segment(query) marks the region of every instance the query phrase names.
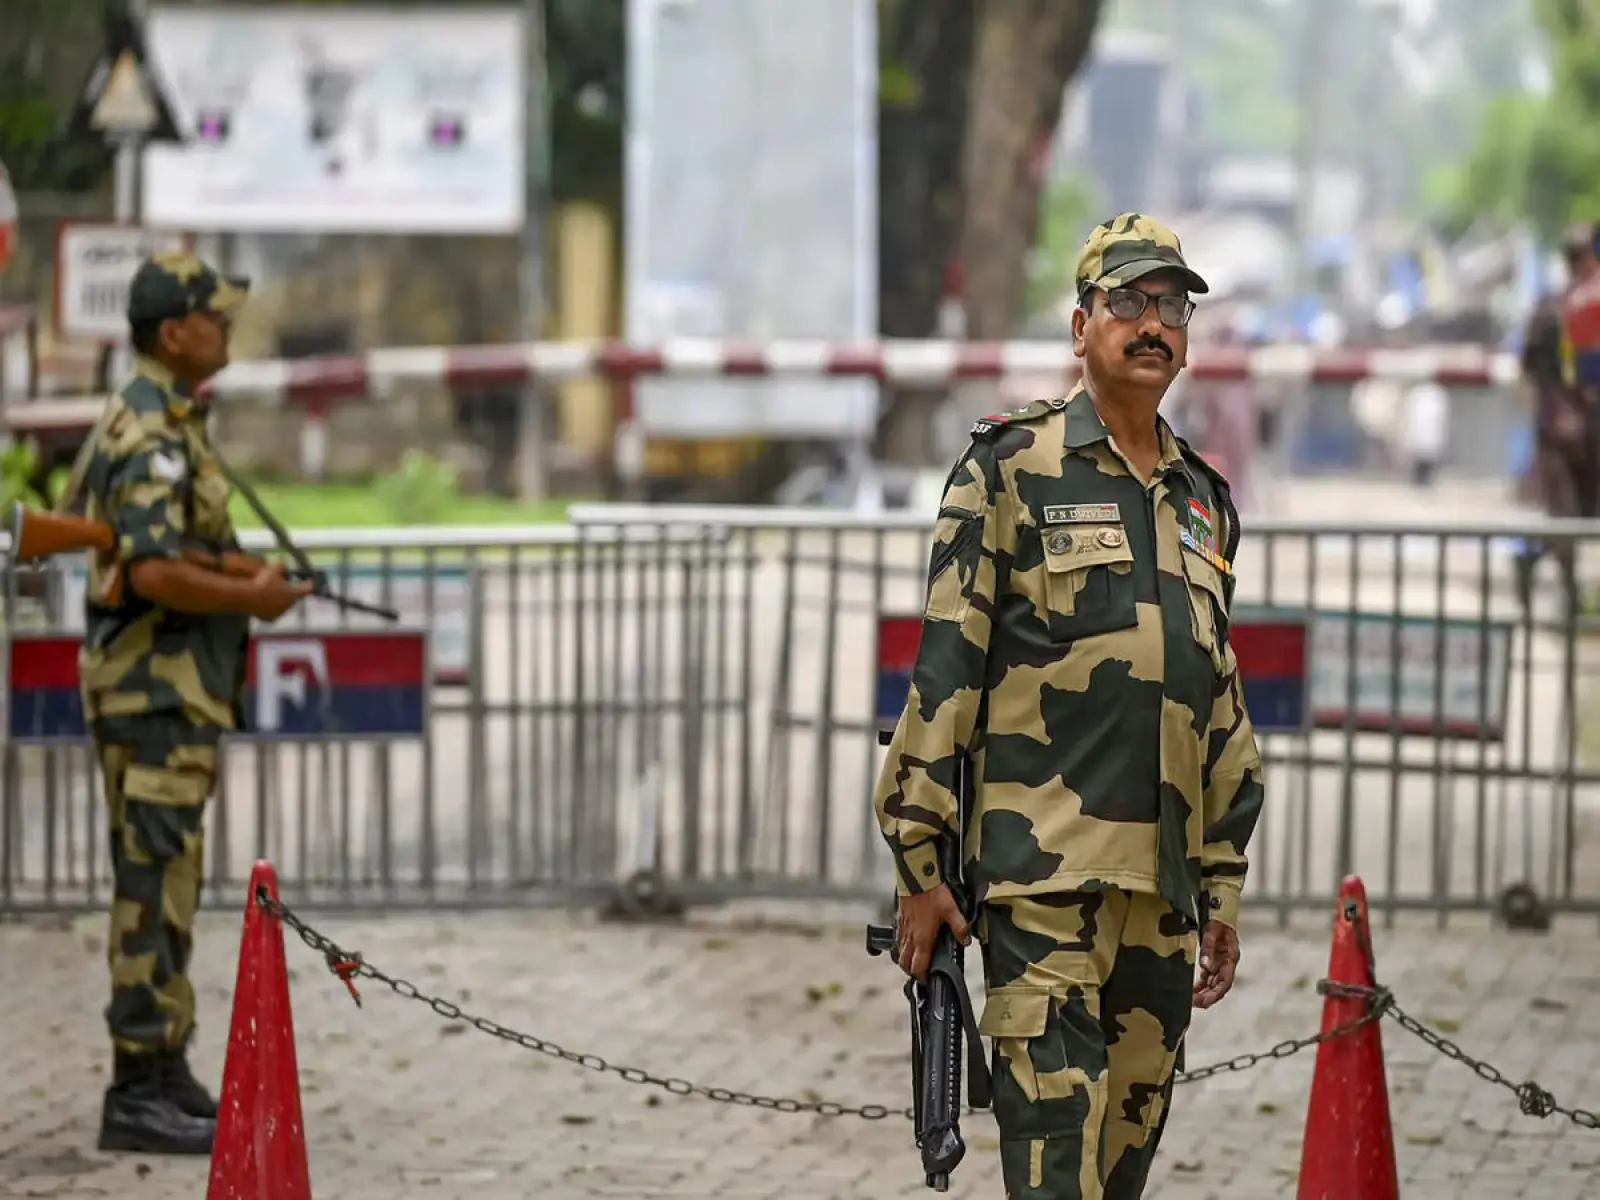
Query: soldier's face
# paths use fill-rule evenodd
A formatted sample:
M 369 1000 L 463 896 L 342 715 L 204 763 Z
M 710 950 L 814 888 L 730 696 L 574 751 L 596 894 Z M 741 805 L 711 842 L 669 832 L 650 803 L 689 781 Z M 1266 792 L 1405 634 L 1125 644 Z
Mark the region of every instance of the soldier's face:
M 1175 302 L 1185 297 L 1180 281 L 1163 273 L 1155 273 L 1109 293 L 1098 288 L 1089 292 L 1089 312 L 1081 306 L 1073 312 L 1074 349 L 1093 379 L 1100 384 L 1162 393 L 1186 363 L 1188 335 L 1187 312 L 1192 306 Z M 1165 304 L 1158 303 L 1160 297 L 1174 297 Z
M 163 333 L 172 366 L 186 379 L 197 382 L 209 379 L 228 365 L 231 321 L 226 314 L 207 312 L 194 312 L 179 320 L 167 321 Z

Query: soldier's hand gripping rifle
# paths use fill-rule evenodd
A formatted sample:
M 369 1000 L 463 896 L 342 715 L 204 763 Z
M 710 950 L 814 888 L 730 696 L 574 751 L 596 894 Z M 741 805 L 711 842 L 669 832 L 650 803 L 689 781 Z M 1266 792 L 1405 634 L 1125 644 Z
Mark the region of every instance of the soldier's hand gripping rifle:
M 962 1160 L 966 1149 L 961 1133 L 963 1040 L 967 1059 L 968 1100 L 973 1108 L 984 1109 L 991 1104 L 992 1082 L 964 973 L 964 949 L 946 924 L 940 927 L 925 980 L 907 979 L 904 990 L 910 1009 L 915 1142 L 920 1151 L 927 1186 L 938 1192 L 947 1192 L 951 1173 Z M 960 841 L 949 836 L 938 839 L 942 873 L 965 919 L 972 921 L 970 895 L 963 877 Z M 886 953 L 899 965 L 897 937 L 893 926 L 867 925 L 866 952 L 875 957 Z M 964 801 L 965 771 L 957 802 Z M 958 812 L 958 827 L 964 828 L 965 812 Z M 890 737 L 880 732 L 880 744 Z
M 106 522 L 80 516 L 30 509 L 18 501 L 14 506 L 8 523 L 13 561 L 30 562 L 60 554 L 87 550 L 101 554 L 113 554 L 117 544 L 116 531 Z M 260 558 L 234 551 L 217 551 L 192 541 L 184 545 L 184 559 L 198 566 L 234 577 L 254 578 L 266 565 Z M 366 603 L 329 590 L 326 573 L 315 570 L 302 554 L 295 570 L 288 572 L 289 579 L 313 582 L 311 594 L 350 611 L 363 612 L 398 622 L 400 614 L 392 609 Z M 124 570 L 119 562 L 107 574 L 100 600 L 112 608 L 120 603 L 125 585 Z

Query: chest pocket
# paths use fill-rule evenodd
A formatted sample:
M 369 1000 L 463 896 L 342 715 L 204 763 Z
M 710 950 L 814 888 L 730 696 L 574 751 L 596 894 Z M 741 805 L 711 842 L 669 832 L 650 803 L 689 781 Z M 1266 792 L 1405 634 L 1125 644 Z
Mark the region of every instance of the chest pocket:
M 232 529 L 229 510 L 232 488 L 221 471 L 217 459 L 196 431 L 189 429 L 186 433 L 186 446 L 191 466 L 189 478 L 193 481 L 188 500 L 187 518 L 192 536 L 214 543 L 231 543 Z
M 1134 558 L 1124 527 L 1118 522 L 1047 527 L 1041 531 L 1046 572 L 1046 588 L 1051 639 L 1069 641 L 1136 626 L 1137 622 Z
M 1223 576 L 1220 571 L 1199 554 L 1185 548 L 1181 553 L 1189 597 L 1192 627 L 1195 640 L 1209 655 L 1214 669 L 1221 674 L 1225 663 L 1225 649 L 1228 633 L 1227 601 Z

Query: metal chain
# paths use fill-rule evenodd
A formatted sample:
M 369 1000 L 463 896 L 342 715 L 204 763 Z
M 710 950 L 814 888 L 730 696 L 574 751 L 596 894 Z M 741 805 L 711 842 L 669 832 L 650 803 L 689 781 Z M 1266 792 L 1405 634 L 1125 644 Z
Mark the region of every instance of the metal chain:
M 1575 1125 L 1591 1129 L 1600 1128 L 1600 1117 L 1588 1110 L 1567 1108 L 1558 1104 L 1553 1095 L 1537 1083 L 1530 1080 L 1517 1085 L 1491 1065 L 1468 1055 L 1448 1039 L 1434 1032 L 1395 1006 L 1390 1015 L 1405 1029 L 1440 1053 L 1466 1066 L 1486 1082 L 1505 1088 L 1517 1096 L 1522 1114 L 1543 1118 L 1556 1115 L 1564 1116 Z
M 1344 998 L 1362 998 L 1368 1000 L 1368 1007 L 1362 1016 L 1326 1031 L 1302 1038 L 1286 1040 L 1263 1052 L 1242 1054 L 1230 1059 L 1178 1074 L 1175 1081 L 1180 1084 L 1199 1082 L 1225 1073 L 1248 1070 L 1266 1061 L 1287 1058 L 1304 1050 L 1353 1032 L 1379 1019 L 1394 1008 L 1393 998 L 1386 988 L 1370 989 L 1323 980 L 1316 985 L 1319 994 Z
M 463 1021 L 489 1036 L 599 1072 L 612 1072 L 631 1083 L 653 1085 L 679 1096 L 698 1095 L 714 1101 L 791 1113 L 813 1112 L 820 1116 L 855 1116 L 867 1120 L 881 1120 L 898 1111 L 909 1119 L 913 1117 L 911 1108 L 895 1109 L 875 1104 L 852 1106 L 831 1102 L 773 1098 L 717 1087 L 709 1087 L 673 1077 L 660 1077 L 641 1069 L 616 1065 L 594 1054 L 580 1054 L 543 1039 L 504 1027 L 487 1019 L 469 1014 L 453 1003 L 425 993 L 406 980 L 394 978 L 365 962 L 359 954 L 352 954 L 302 921 L 294 912 L 262 891 L 258 895 L 259 906 L 295 931 L 306 944 L 324 956 L 330 970 L 349 986 L 359 1005 L 360 999 L 353 982 L 356 977 L 370 978 L 387 985 L 399 996 L 423 1003 L 446 1020 Z
M 310 947 L 322 955 L 331 972 L 345 983 L 359 1007 L 362 1002 L 354 981 L 360 976 L 383 983 L 400 996 L 424 1004 L 445 1020 L 464 1022 L 492 1037 L 602 1073 L 611 1071 L 630 1083 L 653 1085 L 679 1096 L 698 1095 L 713 1101 L 790 1113 L 812 1112 L 820 1116 L 851 1116 L 878 1121 L 896 1113 L 913 1120 L 914 1110 L 874 1104 L 854 1106 L 831 1102 L 773 1098 L 656 1075 L 639 1068 L 618 1066 L 597 1055 L 573 1052 L 554 1043 L 465 1012 L 458 1005 L 426 993 L 408 981 L 387 975 L 316 930 L 262 889 L 257 896 L 259 907 L 294 931 Z M 1175 1084 L 1195 1083 L 1226 1073 L 1248 1070 L 1266 1061 L 1279 1060 L 1353 1032 L 1387 1016 L 1445 1056 L 1464 1064 L 1486 1081 L 1508 1089 L 1517 1096 L 1522 1113 L 1542 1118 L 1558 1114 L 1585 1128 L 1600 1128 L 1600 1116 L 1586 1110 L 1562 1108 L 1548 1091 L 1532 1080 L 1516 1085 L 1491 1065 L 1475 1059 L 1404 1012 L 1386 987 L 1367 987 L 1322 980 L 1316 985 L 1319 995 L 1368 1001 L 1362 1016 L 1311 1036 L 1283 1041 L 1266 1051 L 1246 1054 L 1176 1074 Z

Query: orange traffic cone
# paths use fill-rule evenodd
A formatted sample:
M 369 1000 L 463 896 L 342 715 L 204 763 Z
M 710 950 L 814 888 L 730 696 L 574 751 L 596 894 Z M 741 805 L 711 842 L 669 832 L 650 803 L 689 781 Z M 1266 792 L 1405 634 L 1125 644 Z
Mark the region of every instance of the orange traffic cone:
M 270 861 L 257 862 L 250 879 L 228 1047 L 206 1200 L 311 1200 L 294 1034 L 281 920 L 263 910 L 256 899 L 262 890 L 275 902 L 278 898 L 276 875 Z
M 1307 1115 L 1297 1200 L 1398 1200 L 1398 1179 L 1379 1020 L 1373 1020 L 1356 1030 L 1319 1044 Z M 1365 890 L 1360 878 L 1351 875 L 1342 883 L 1334 925 L 1328 981 L 1370 989 L 1376 984 Z M 1321 1029 L 1324 1034 L 1360 1019 L 1368 1010 L 1368 1001 L 1360 996 L 1327 995 Z

